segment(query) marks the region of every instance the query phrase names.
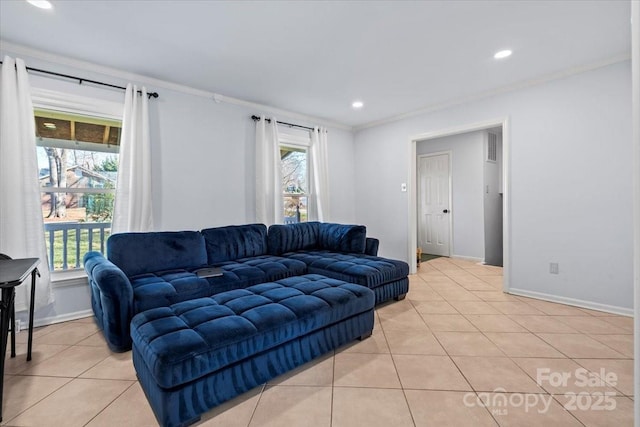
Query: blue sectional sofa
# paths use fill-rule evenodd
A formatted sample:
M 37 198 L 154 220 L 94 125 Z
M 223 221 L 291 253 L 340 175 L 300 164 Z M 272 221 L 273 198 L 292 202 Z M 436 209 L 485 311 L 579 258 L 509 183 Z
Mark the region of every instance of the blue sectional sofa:
M 94 315 L 112 351 L 128 351 L 131 347 L 130 323 L 134 315 L 153 309 L 256 285 L 310 273 L 365 286 L 373 290 L 376 304 L 393 298 L 402 299 L 408 290 L 408 266 L 405 262 L 376 257 L 378 240 L 366 237 L 365 226 L 310 222 L 288 225 L 274 225 L 268 228 L 262 224 L 254 224 L 211 228 L 198 231 L 132 233 L 114 234 L 108 239 L 106 257 L 97 252 L 88 252 L 84 258 L 84 265 L 89 279 Z M 203 267 L 219 267 L 223 274 L 217 277 L 199 278 L 195 272 Z

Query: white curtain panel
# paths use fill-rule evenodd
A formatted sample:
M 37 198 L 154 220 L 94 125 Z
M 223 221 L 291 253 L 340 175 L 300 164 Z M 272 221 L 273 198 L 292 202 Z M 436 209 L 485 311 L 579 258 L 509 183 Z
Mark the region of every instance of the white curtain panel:
M 35 139 L 34 114 L 27 71 L 23 60 L 4 56 L 0 80 L 0 252 L 14 258 L 32 258 L 36 257 L 40 259 L 39 269 L 41 276 L 37 281 L 35 297 L 35 307 L 39 308 L 53 302 L 44 233 L 41 199 L 38 177 L 38 168 Z M 26 309 L 32 280 L 28 280 L 16 289 L 16 310 Z
M 316 127 L 311 133 L 310 160 L 309 158 L 310 169 L 309 173 L 311 193 L 309 199 L 309 220 L 326 222 L 329 221 L 329 178 L 328 155 L 328 133 L 326 129 L 321 127 Z
M 283 211 L 283 197 L 281 163 L 280 157 L 279 138 L 276 119 L 272 118 L 268 123 L 263 115 L 256 124 L 256 221 L 265 225 L 280 224 L 284 222 Z
M 126 88 L 117 180 L 112 227 L 112 233 L 131 232 L 144 232 L 153 230 L 151 166 L 151 152 L 149 131 L 148 102 L 146 87 L 139 88 L 134 85 L 128 84 Z M 138 96 L 138 90 L 141 90 L 142 94 Z

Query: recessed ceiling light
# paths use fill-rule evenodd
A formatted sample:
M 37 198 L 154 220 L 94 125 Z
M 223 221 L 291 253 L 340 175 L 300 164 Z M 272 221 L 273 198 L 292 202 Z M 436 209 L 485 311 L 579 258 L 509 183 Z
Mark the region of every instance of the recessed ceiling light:
M 36 7 L 43 9 L 52 9 L 53 7 L 52 3 L 50 1 L 46 0 L 26 0 L 27 2 Z
M 54 123 L 49 122 L 45 122 L 44 124 L 43 122 L 43 126 L 48 129 L 56 129 L 56 124 Z
M 352 108 L 357 109 L 358 109 L 362 108 L 364 104 L 363 103 L 362 101 L 354 101 L 352 104 Z
M 502 59 L 508 57 L 512 54 L 512 51 L 510 50 L 502 50 L 496 53 L 495 52 L 494 58 L 497 59 Z

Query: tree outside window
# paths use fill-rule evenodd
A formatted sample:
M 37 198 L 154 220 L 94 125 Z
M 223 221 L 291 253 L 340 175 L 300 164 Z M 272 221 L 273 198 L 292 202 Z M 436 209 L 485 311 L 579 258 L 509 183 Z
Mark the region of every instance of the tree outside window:
M 284 215 L 284 223 L 295 223 L 303 221 L 307 221 L 308 180 L 307 167 L 307 148 L 295 147 L 281 145 L 280 149 L 281 159 L 281 168 Z

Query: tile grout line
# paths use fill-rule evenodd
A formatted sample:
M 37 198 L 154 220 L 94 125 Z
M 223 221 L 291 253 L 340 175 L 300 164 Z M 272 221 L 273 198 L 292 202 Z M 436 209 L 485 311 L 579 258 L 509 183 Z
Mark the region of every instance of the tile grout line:
M 399 374 L 397 365 L 393 353 L 386 337 L 386 334 L 382 325 L 381 324 L 382 333 L 388 348 L 389 348 L 389 352 L 391 359 L 398 381 L 400 385 L 400 389 L 402 390 L 402 394 L 414 427 L 416 427 L 416 423 L 413 412 L 409 403 L 408 399 L 406 395 L 405 389 Z M 414 310 L 413 304 L 411 304 Z
M 93 417 L 82 426 L 86 426 L 85 427 L 88 425 L 96 418 L 108 408 L 118 399 L 131 388 L 134 387 L 137 382 L 137 380 L 132 382 L 132 384 L 127 387 L 110 402 L 103 408 L 96 413 Z
M 257 410 L 259 404 L 262 398 L 263 394 L 266 389 L 267 384 L 265 383 L 260 386 L 261 388 L 259 395 L 259 396 L 253 409 L 251 413 L 251 416 L 248 421 L 247 426 L 248 427 L 250 426 L 253 420 Z
M 25 408 L 13 417 L 6 422 L 12 421 L 28 410 L 35 406 L 39 403 L 45 399 L 49 397 L 70 383 L 75 378 L 69 377 L 55 377 L 58 378 L 65 378 L 69 380 L 62 384 L 57 388 L 53 390 L 48 394 L 32 404 L 29 407 Z M 4 423 L 3 426 L 7 426 Z
M 578 361 L 570 357 L 555 346 L 545 340 L 534 332 L 530 331 L 531 334 L 541 340 L 564 356 L 564 358 L 550 358 L 548 359 L 565 360 L 569 360 L 583 367 Z M 557 396 L 547 390 L 539 385 L 537 386 L 546 392 L 544 393 L 550 396 L 561 406 L 563 410 L 570 414 L 577 422 L 584 426 L 586 425 L 572 412 L 566 409 L 562 403 L 558 400 Z M 532 378 L 514 359 L 515 357 L 508 355 L 506 356 L 527 376 L 537 383 L 537 380 Z M 571 328 L 573 327 L 566 322 L 561 322 L 562 316 L 557 316 L 559 321 L 563 324 Z M 535 306 L 526 303 L 526 301 L 521 301 L 526 304 L 537 310 Z M 540 310 L 542 314 L 540 315 L 546 316 L 550 316 L 550 315 Z M 509 314 L 516 314 L 512 313 L 502 313 L 510 318 Z M 621 391 L 607 383 L 611 387 L 620 392 Z M 545 358 L 543 357 L 531 357 L 534 358 Z M 491 338 L 487 336 L 487 339 L 491 340 Z M 529 329 L 522 325 L 523 327 L 528 330 Z M 588 334 L 580 333 L 582 335 L 586 335 Z M 492 341 L 496 346 L 496 343 Z M 620 360 L 619 358 L 614 360 Z M 607 345 L 603 343 L 605 346 Z M 517 313 L 523 315 L 523 314 Z
M 333 425 L 333 419 L 334 415 L 333 412 L 334 402 L 335 380 L 335 364 L 336 366 L 335 359 L 336 353 L 335 349 L 331 352 L 333 352 L 332 361 L 332 374 L 331 389 L 330 412 L 330 416 L 329 423 L 330 427 L 334 426 Z M 374 324 L 375 322 L 375 311 L 374 313 Z
M 456 368 L 458 372 L 467 383 L 471 390 L 479 400 L 479 396 L 477 391 L 473 385 L 455 361 L 454 359 L 447 349 L 438 338 L 436 334 L 432 334 L 434 338 L 438 343 L 445 353 L 446 355 Z M 494 415 L 488 409 L 486 406 L 483 406 L 484 409 L 488 414 L 494 422 L 496 426 L 500 426 Z M 455 307 L 453 308 L 458 311 Z
M 436 340 L 443 349 L 460 374 L 471 388 L 477 399 L 479 399 L 478 391 L 476 389 L 461 369 L 447 349 L 440 341 L 437 336 L 433 334 Z M 497 426 L 501 425 L 490 410 L 484 405 L 482 406 Z M 455 310 L 458 311 L 457 308 L 454 307 Z
M 486 335 L 484 331 L 479 328 L 476 327 L 480 333 L 505 355 L 505 357 L 509 360 L 528 377 L 530 378 L 526 372 L 514 361 L 512 359 L 508 354 Z M 452 362 L 454 363 L 460 372 L 471 386 L 475 392 L 477 397 L 479 398 L 478 392 L 475 388 L 462 372 L 461 368 L 458 365 L 455 360 L 451 357 Z M 487 411 L 489 414 L 498 425 L 500 425 L 495 415 L 490 411 L 488 409 L 485 405 L 484 407 Z M 460 313 L 466 320 L 473 324 L 467 317 L 464 313 Z M 505 313 L 504 313 L 499 310 L 496 310 L 499 312 L 503 315 L 508 317 L 509 316 Z M 541 390 L 546 391 L 541 387 L 538 386 Z

